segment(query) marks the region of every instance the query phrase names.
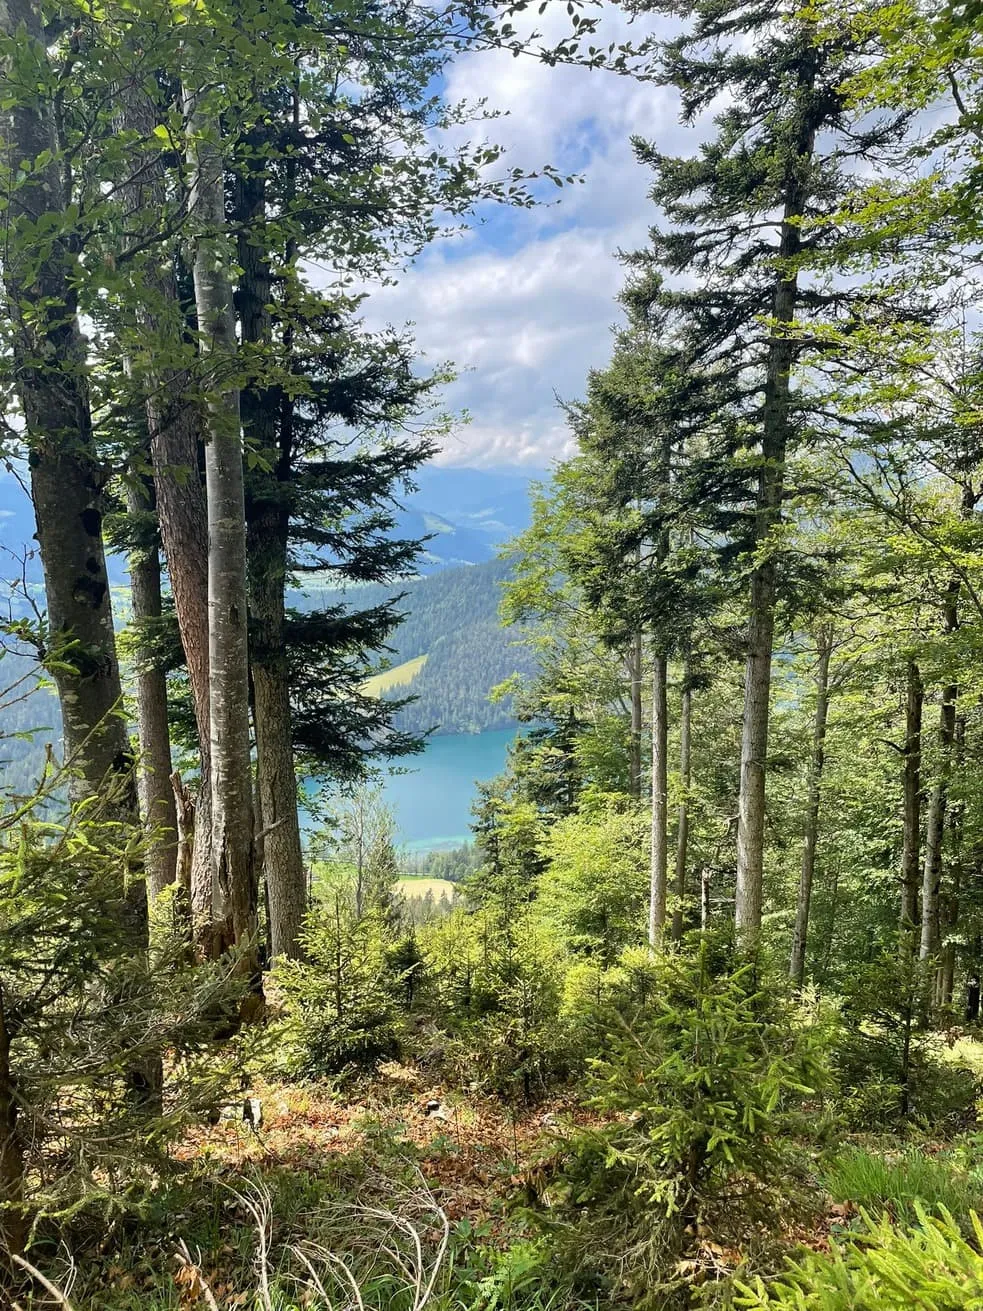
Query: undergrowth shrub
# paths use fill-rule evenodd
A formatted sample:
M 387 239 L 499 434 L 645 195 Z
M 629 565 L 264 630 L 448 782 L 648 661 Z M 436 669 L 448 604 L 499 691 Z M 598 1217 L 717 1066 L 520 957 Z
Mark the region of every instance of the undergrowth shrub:
M 145 940 L 145 893 L 139 871 L 146 838 L 125 810 L 126 779 L 61 811 L 54 806 L 68 775 L 56 771 L 40 795 L 22 804 L 0 799 L 0 1305 L 5 1305 L 7 1255 L 47 1243 L 75 1216 L 85 1216 L 101 1232 L 172 1168 L 169 1145 L 220 1101 L 239 1068 L 236 1050 L 214 1053 L 216 1028 L 233 1027 L 243 998 L 232 960 L 190 967 L 181 932 L 159 929 L 149 952 Z
M 747 1311 L 888 1311 L 910 1311 L 911 1307 L 935 1311 L 970 1311 L 983 1305 L 983 1227 L 976 1215 L 971 1216 L 973 1243 L 966 1241 L 951 1214 L 930 1218 L 921 1206 L 916 1206 L 917 1227 L 910 1230 L 897 1230 L 886 1216 L 879 1221 L 867 1220 L 864 1233 L 841 1244 L 834 1244 L 830 1253 L 810 1253 L 790 1264 L 779 1277 L 740 1288 L 735 1304 Z
M 343 1074 L 373 1068 L 378 1062 L 398 1055 L 405 1018 L 412 994 L 409 984 L 417 970 L 419 957 L 402 942 L 395 941 L 384 913 L 375 909 L 358 916 L 351 901 L 338 891 L 309 914 L 302 938 L 305 960 L 279 962 L 275 969 L 275 988 L 282 1001 L 283 1017 L 277 1029 L 281 1068 L 285 1074 L 306 1077 Z
M 863 1132 L 902 1127 L 906 1123 L 926 1131 L 944 1135 L 955 1134 L 974 1124 L 981 1088 L 978 1076 L 968 1068 L 947 1060 L 933 1048 L 936 1040 L 933 1034 L 918 1035 L 912 1046 L 907 1065 L 907 1110 L 904 1097 L 905 1078 L 901 1034 L 873 1023 L 856 1024 L 849 1022 L 841 1027 L 830 1049 L 830 1057 L 840 1090 L 838 1102 L 844 1126 L 852 1131 Z
M 626 1295 L 636 1307 L 662 1308 L 685 1303 L 688 1285 L 699 1275 L 701 1237 L 709 1231 L 718 1243 L 756 1241 L 757 1232 L 769 1227 L 778 1233 L 791 1213 L 811 1207 L 806 1155 L 799 1145 L 808 1128 L 806 1101 L 813 1119 L 826 1075 L 815 1030 L 797 1022 L 785 992 L 760 985 L 750 964 L 729 968 L 726 947 L 705 939 L 692 955 L 670 955 L 650 962 L 651 990 L 646 1002 L 633 1012 L 614 1014 L 607 1055 L 592 1063 L 588 1101 L 604 1122 L 566 1138 L 557 1186 L 551 1187 L 558 1218 L 540 1217 L 558 1243 L 558 1251 L 598 1293 Z
M 519 923 L 504 923 L 492 910 L 458 911 L 421 931 L 421 944 L 425 965 L 427 1003 L 435 1025 L 441 1030 L 437 1062 L 448 1079 L 513 1100 L 533 1101 L 566 1075 L 576 1059 L 577 1034 L 560 1016 L 566 960 L 549 929 L 529 913 Z
M 941 1055 L 938 1036 L 918 1021 L 924 983 L 917 961 L 905 962 L 905 958 L 892 950 L 859 971 L 844 995 L 841 1023 L 831 1039 L 830 1058 L 839 1088 L 839 1108 L 846 1129 L 864 1131 L 911 1125 L 938 1134 L 954 1134 L 969 1127 L 976 1119 L 976 1104 L 982 1092 L 978 1073 Z

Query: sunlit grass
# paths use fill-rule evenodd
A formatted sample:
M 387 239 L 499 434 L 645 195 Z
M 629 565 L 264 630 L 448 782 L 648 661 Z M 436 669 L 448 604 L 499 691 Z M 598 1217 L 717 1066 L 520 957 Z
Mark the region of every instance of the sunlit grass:
M 394 688 L 409 686 L 426 664 L 428 657 L 426 653 L 364 680 L 362 684 L 362 692 L 369 696 L 380 697 Z
M 925 1147 L 910 1147 L 899 1153 L 882 1154 L 857 1147 L 843 1149 L 826 1167 L 822 1176 L 823 1185 L 836 1202 L 852 1204 L 876 1216 L 886 1213 L 899 1223 L 917 1224 L 916 1202 L 934 1213 L 945 1207 L 970 1235 L 969 1211 L 983 1212 L 983 1167 L 974 1168 L 952 1153 L 933 1153 Z

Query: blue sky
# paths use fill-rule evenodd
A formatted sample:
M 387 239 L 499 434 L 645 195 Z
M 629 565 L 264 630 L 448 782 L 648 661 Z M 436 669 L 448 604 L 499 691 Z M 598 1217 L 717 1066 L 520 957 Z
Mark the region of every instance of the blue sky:
M 610 347 L 610 329 L 619 317 L 615 299 L 624 277 L 615 252 L 643 245 L 656 211 L 647 196 L 649 174 L 632 158 L 631 134 L 655 140 L 670 153 L 688 153 L 695 147 L 694 132 L 679 125 L 675 92 L 608 73 L 571 67 L 550 68 L 532 59 L 487 51 L 459 59 L 450 71 L 446 90 L 450 101 L 487 99 L 489 107 L 509 112 L 488 126 L 487 136 L 507 147 L 507 164 L 532 169 L 548 162 L 564 172 L 581 172 L 584 183 L 559 190 L 549 186 L 551 204 L 528 211 L 499 211 L 464 234 L 434 244 L 408 269 L 396 286 L 372 294 L 364 309 L 370 326 L 411 323 L 421 352 L 433 364 L 451 360 L 461 373 L 444 397 L 452 410 L 470 412 L 471 423 L 457 426 L 439 459 L 447 464 L 542 468 L 568 452 L 568 437 L 554 395 L 571 399 L 581 395 L 588 368 L 605 363 Z M 641 34 L 615 6 L 607 6 L 602 31 L 605 41 Z M 565 0 L 551 0 L 546 13 L 535 21 L 547 37 L 568 31 Z

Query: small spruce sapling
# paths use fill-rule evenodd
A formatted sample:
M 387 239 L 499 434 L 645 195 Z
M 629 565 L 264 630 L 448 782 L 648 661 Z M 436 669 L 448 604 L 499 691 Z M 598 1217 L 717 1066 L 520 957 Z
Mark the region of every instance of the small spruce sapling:
M 804 1103 L 815 1099 L 827 1081 L 815 1035 L 808 1025 L 800 1024 L 787 996 L 759 981 L 756 966 L 730 961 L 730 947 L 704 936 L 694 954 L 668 955 L 651 961 L 652 986 L 643 1005 L 614 1012 L 605 1056 L 593 1062 L 591 1106 L 605 1117 L 602 1125 L 569 1137 L 559 1196 L 564 1197 L 558 1234 L 589 1281 L 620 1277 L 640 1306 L 667 1306 L 681 1298 L 701 1269 L 701 1236 L 708 1228 L 719 1242 L 747 1242 L 764 1225 L 778 1227 L 790 1208 L 789 1183 L 804 1175 L 804 1156 L 796 1142 L 807 1130 Z

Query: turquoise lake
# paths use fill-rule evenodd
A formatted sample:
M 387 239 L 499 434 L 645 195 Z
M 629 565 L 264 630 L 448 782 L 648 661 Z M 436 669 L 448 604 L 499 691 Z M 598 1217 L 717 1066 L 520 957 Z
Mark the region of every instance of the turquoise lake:
M 514 729 L 476 734 L 441 735 L 430 738 L 422 754 L 407 759 L 404 772 L 385 777 L 382 784 L 386 802 L 393 810 L 399 831 L 398 842 L 411 850 L 424 850 L 457 845 L 470 839 L 471 807 L 476 797 L 477 781 L 488 781 L 503 769 L 508 745 L 516 733 Z

